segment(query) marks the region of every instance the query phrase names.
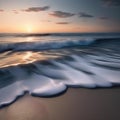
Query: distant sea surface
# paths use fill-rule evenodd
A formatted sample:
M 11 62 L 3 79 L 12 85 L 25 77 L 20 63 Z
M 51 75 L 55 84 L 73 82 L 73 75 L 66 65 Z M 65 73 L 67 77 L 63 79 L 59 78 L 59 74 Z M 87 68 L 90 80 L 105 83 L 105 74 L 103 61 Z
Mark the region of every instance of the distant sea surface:
M 43 34 L 5 34 L 1 33 L 0 36 L 0 108 L 14 102 L 19 96 L 23 96 L 27 91 L 31 96 L 49 97 L 57 95 L 67 90 L 68 87 L 75 87 L 96 88 L 100 88 L 118 86 L 120 85 L 120 33 L 65 33 Z

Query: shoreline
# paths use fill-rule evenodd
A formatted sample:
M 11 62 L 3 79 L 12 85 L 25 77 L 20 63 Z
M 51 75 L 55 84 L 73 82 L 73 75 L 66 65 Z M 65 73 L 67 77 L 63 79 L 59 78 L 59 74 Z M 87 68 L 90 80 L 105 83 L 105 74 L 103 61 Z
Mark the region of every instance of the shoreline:
M 48 98 L 33 97 L 28 95 L 24 95 L 26 96 L 20 98 L 12 104 L 4 108 L 0 109 L 0 120 L 48 120 L 96 120 L 109 120 L 120 119 L 120 113 L 119 115 L 120 107 L 120 102 L 119 104 L 120 98 L 120 94 L 119 96 L 120 91 L 120 87 L 117 87 L 113 88 L 94 89 L 74 88 L 68 88 L 67 92 L 59 96 Z

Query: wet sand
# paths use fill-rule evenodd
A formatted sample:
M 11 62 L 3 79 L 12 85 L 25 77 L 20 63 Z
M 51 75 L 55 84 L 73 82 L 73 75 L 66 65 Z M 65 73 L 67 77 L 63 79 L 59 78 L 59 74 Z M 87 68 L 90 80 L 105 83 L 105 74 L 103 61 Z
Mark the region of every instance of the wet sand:
M 74 89 L 76 88 L 70 88 L 66 93 L 57 97 L 48 98 L 44 98 L 32 97 L 27 95 L 21 98 L 11 105 L 2 109 L 0 109 L 0 120 L 119 120 L 120 118 L 120 88 L 100 89 L 86 89 L 80 88 Z

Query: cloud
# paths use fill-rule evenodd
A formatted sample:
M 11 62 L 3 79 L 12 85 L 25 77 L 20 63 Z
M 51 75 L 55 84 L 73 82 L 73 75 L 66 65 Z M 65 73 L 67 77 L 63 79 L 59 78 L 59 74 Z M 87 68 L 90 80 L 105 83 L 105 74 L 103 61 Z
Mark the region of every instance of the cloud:
M 108 20 L 110 18 L 106 17 L 101 17 L 98 19 L 103 20 Z
M 41 7 L 32 7 L 25 9 L 21 10 L 23 11 L 28 12 L 39 12 L 48 10 L 50 7 L 51 6 L 45 6 Z
M 56 24 L 64 25 L 69 24 L 69 22 L 57 22 Z
M 107 6 L 120 6 L 120 0 L 102 0 L 104 5 Z
M 2 9 L 0 9 L 0 12 L 4 12 L 4 10 Z
M 85 13 L 86 12 L 81 12 L 77 15 L 79 15 L 79 17 L 88 18 L 93 18 L 95 16 Z
M 20 13 L 16 10 L 11 10 L 14 12 L 12 13 L 18 14 Z
M 74 16 L 75 14 L 67 12 L 59 11 L 55 11 L 49 14 L 50 15 L 54 17 L 62 18 L 66 18 Z

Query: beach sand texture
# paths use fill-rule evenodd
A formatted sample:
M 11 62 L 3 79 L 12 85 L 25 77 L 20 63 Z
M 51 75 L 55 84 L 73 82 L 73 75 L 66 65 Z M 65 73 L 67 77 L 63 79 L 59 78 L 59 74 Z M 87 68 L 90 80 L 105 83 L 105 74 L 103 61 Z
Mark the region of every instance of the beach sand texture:
M 120 94 L 120 88 L 100 89 L 84 89 L 80 88 L 74 89 L 76 88 L 70 88 L 66 93 L 60 96 L 55 97 L 51 98 L 42 98 L 32 97 L 27 95 L 21 98 L 13 104 L 0 110 L 0 120 L 119 120 L 120 118 L 120 97 L 119 92 Z

